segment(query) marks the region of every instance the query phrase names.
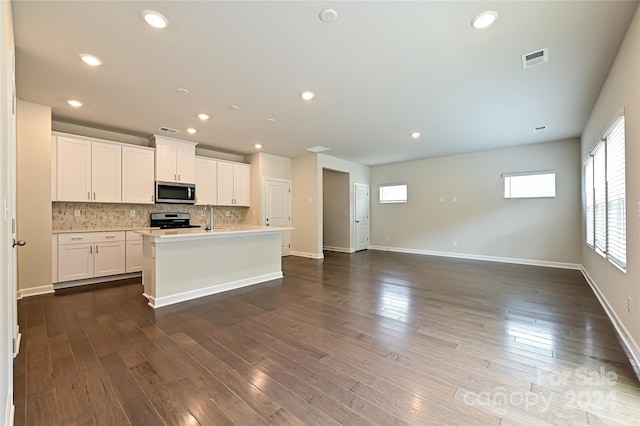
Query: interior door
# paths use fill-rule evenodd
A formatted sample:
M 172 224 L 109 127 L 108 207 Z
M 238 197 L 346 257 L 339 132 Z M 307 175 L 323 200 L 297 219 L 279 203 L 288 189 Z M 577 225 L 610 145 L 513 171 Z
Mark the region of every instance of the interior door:
M 369 185 L 355 183 L 355 198 L 354 202 L 355 208 L 355 223 L 356 251 L 365 250 L 369 248 Z
M 287 180 L 268 178 L 264 178 L 264 194 L 265 198 L 264 213 L 264 224 L 268 226 L 291 226 L 291 182 Z M 281 254 L 285 256 L 290 254 L 290 231 L 285 231 L 282 233 Z

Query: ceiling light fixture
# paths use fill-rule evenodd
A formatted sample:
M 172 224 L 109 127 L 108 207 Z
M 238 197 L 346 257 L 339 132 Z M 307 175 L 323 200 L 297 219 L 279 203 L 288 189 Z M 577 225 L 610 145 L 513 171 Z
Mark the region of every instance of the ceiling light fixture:
M 483 29 L 488 27 L 493 24 L 493 23 L 497 18 L 499 14 L 495 11 L 485 11 L 473 18 L 471 22 L 471 26 L 476 29 Z
M 209 115 L 203 113 L 199 113 L 197 117 L 201 120 L 204 121 L 208 120 L 210 118 Z
M 275 123 L 276 120 L 273 118 L 267 118 L 266 117 L 265 122 L 270 123 Z
M 421 135 L 421 133 L 419 132 L 413 132 L 410 134 L 411 138 L 416 139 L 420 137 Z
M 311 100 L 315 97 L 315 93 L 310 91 L 303 91 L 300 96 L 306 101 L 310 101 Z
M 185 94 L 185 95 L 190 93 L 188 89 L 182 88 L 178 88 L 177 87 L 176 92 L 181 94 Z
M 167 27 L 169 23 L 167 18 L 161 14 L 155 11 L 151 10 L 145 10 L 142 12 L 142 16 L 146 23 L 155 28 L 162 29 Z
M 258 143 L 259 144 L 255 144 L 254 147 L 259 150 L 260 149 L 262 148 L 262 145 Z
M 235 105 L 229 105 L 228 108 L 229 110 L 233 111 L 237 111 L 241 108 L 239 106 Z
M 196 129 L 192 128 L 187 128 L 186 131 L 190 134 L 194 134 L 198 131 Z
M 329 150 L 329 148 L 322 146 L 316 145 L 318 146 L 308 147 L 310 148 L 305 148 L 305 150 L 315 153 L 317 153 Z
M 67 100 L 67 102 L 70 106 L 75 107 L 80 107 L 84 104 L 83 103 L 77 100 Z
M 99 58 L 95 56 L 88 54 L 80 54 L 80 57 L 82 61 L 91 66 L 99 66 L 103 64 L 103 61 Z
M 320 20 L 325 23 L 331 23 L 336 21 L 338 16 L 337 11 L 333 9 L 325 9 L 320 12 L 319 17 Z

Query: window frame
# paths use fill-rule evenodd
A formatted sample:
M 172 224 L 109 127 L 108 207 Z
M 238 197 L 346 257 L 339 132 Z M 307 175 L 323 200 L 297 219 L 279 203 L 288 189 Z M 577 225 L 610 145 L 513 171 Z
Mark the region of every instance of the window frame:
M 503 199 L 526 199 L 549 198 L 556 198 L 557 192 L 556 177 L 557 173 L 555 169 L 551 169 L 547 170 L 543 170 L 523 172 L 508 173 L 504 173 L 500 176 L 503 178 Z M 540 176 L 541 175 L 553 175 L 553 195 L 538 195 L 514 196 L 513 193 L 511 183 L 511 178 Z M 509 188 L 509 194 L 507 194 L 507 188 Z
M 405 183 L 389 183 L 385 184 L 378 184 L 378 200 L 379 204 L 400 204 L 408 202 L 408 185 Z M 405 186 L 405 199 L 391 200 L 383 199 L 382 192 L 384 188 L 394 187 Z
M 627 231 L 626 196 L 626 123 L 624 111 L 620 111 L 611 121 L 594 145 L 583 164 L 585 205 L 585 243 L 597 253 L 608 260 L 619 269 L 626 273 L 627 257 L 626 235 Z M 593 190 L 593 196 L 589 198 L 588 191 Z M 589 166 L 593 173 L 589 177 Z M 600 195 L 603 199 L 598 201 Z M 589 239 L 593 234 L 593 240 Z M 602 206 L 598 208 L 599 202 Z M 592 226 L 593 230 L 588 229 Z

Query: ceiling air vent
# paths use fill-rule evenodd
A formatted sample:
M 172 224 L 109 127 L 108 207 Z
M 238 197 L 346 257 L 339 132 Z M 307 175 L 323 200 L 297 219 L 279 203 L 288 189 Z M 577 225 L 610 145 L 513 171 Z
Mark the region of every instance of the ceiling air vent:
M 178 130 L 166 127 L 160 127 L 159 130 L 163 132 L 168 133 L 174 134 L 179 132 Z
M 522 55 L 522 64 L 524 69 L 525 69 L 544 63 L 548 62 L 548 47 L 543 49 L 539 50 Z
M 315 153 L 317 153 L 329 150 L 329 148 L 323 146 L 319 146 L 319 145 L 317 146 L 310 147 L 308 148 L 304 148 L 308 151 Z

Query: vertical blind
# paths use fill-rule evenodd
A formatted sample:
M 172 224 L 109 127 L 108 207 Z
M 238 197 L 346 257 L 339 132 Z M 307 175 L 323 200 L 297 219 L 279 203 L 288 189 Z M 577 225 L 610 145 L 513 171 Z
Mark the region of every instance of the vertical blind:
M 610 260 L 622 268 L 626 268 L 626 202 L 625 179 L 625 120 L 622 116 L 617 119 L 606 137 L 606 162 L 607 190 L 607 254 Z
M 625 116 L 620 116 L 612 124 L 595 147 L 585 163 L 586 243 L 595 248 L 597 252 L 605 256 L 613 263 L 624 269 L 626 268 L 626 227 L 625 128 Z

